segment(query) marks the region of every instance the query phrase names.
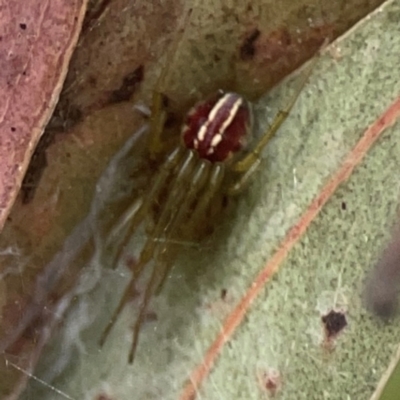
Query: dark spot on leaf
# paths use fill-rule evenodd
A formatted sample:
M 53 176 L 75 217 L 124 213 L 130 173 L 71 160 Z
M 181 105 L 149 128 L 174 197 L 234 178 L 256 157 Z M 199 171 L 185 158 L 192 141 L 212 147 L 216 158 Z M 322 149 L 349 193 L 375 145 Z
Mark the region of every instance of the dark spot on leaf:
M 95 76 L 91 75 L 89 75 L 88 80 L 89 85 L 92 87 L 96 87 L 97 83 L 97 78 Z
M 145 314 L 144 319 L 144 321 L 147 322 L 154 322 L 158 321 L 158 317 L 156 313 L 153 311 L 149 311 Z
M 167 95 L 163 94 L 162 95 L 162 103 L 164 108 L 168 108 L 170 104 L 170 100 Z
M 167 129 L 171 128 L 175 126 L 179 123 L 180 120 L 176 114 L 172 112 L 168 112 L 164 126 Z
M 329 313 L 321 317 L 321 319 L 324 325 L 327 339 L 331 339 L 337 336 L 347 325 L 347 321 L 344 313 L 333 310 L 332 309 Z
M 240 48 L 240 58 L 245 61 L 246 60 L 250 60 L 254 57 L 256 50 L 254 45 L 256 41 L 259 37 L 261 33 L 259 29 L 255 28 L 244 40 L 242 45 Z
M 281 388 L 282 384 L 282 380 L 280 372 L 278 370 L 271 368 L 267 370 L 263 371 L 264 370 L 259 370 L 257 374 L 258 378 L 259 384 L 262 390 L 266 391 L 268 393 L 268 397 L 271 396 L 275 396 L 277 392 Z
M 21 199 L 23 204 L 28 204 L 33 200 L 36 189 L 39 183 L 44 170 L 47 166 L 46 149 L 53 143 L 56 133 L 62 132 L 66 132 L 71 129 L 74 125 L 82 120 L 83 116 L 81 110 L 67 101 L 61 99 L 57 105 L 52 117 L 33 154 L 29 166 L 22 183 L 21 192 Z
M 11 127 L 11 131 L 14 132 L 16 131 L 16 128 L 15 127 Z
M 27 27 L 28 26 L 24 23 L 20 23 L 19 25 L 22 30 L 25 30 Z
M 221 205 L 223 209 L 225 209 L 229 206 L 230 202 L 229 198 L 227 197 L 229 196 L 224 195 L 222 198 L 222 200 Z
M 217 63 L 221 61 L 221 58 L 219 54 L 214 54 L 213 57 L 215 63 Z
M 113 398 L 108 395 L 104 393 L 99 393 L 101 394 L 96 395 L 94 399 L 95 400 L 113 400 Z
M 346 210 L 347 208 L 347 206 L 345 202 L 342 202 L 341 205 L 342 210 Z
M 227 295 L 227 289 L 223 288 L 222 290 L 221 288 L 221 299 L 224 300 L 225 300 L 225 299 Z
M 132 72 L 126 75 L 123 79 L 122 85 L 117 89 L 112 92 L 109 98 L 109 103 L 116 103 L 124 101 L 128 101 L 137 88 L 140 83 L 143 79 L 144 75 L 144 68 L 142 64 Z

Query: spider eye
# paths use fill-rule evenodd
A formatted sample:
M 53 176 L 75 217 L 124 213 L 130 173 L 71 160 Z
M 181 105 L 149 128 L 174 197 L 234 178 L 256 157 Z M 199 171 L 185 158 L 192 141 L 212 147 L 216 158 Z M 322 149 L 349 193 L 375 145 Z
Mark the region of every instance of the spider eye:
M 245 141 L 245 136 L 249 133 L 251 122 L 251 118 L 249 104 L 243 97 L 235 93 L 220 93 L 216 96 L 206 101 L 196 104 L 189 112 L 182 130 L 182 136 L 184 144 L 187 148 L 196 150 L 201 158 L 207 159 L 212 162 L 221 162 L 226 160 L 233 154 L 241 150 Z

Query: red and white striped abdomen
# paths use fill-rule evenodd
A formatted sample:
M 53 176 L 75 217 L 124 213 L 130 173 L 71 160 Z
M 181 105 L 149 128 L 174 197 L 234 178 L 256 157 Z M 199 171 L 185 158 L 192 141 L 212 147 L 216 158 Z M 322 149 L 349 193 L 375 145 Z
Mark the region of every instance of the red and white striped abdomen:
M 186 118 L 182 131 L 182 136 L 183 142 L 187 148 L 196 150 L 201 158 L 207 159 L 212 162 L 222 162 L 229 158 L 232 154 L 241 150 L 245 144 L 245 136 L 249 133 L 251 122 L 251 116 L 248 102 L 241 96 L 235 93 L 219 93 L 218 95 L 206 101 L 197 104 L 191 109 Z

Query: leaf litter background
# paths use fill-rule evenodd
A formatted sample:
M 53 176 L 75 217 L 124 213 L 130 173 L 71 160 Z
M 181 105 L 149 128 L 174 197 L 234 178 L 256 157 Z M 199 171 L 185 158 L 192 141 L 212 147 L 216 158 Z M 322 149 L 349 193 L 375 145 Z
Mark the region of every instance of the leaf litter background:
M 75 263 L 58 279 L 57 273 L 65 268 L 68 260 L 64 255 L 78 250 L 81 237 L 66 243 L 57 264 L 54 257 L 73 228 L 88 215 L 96 183 L 107 163 L 124 141 L 143 124 L 143 117 L 134 111 L 133 105 L 139 101 L 148 104 L 154 83 L 165 62 L 165 48 L 177 35 L 183 33 L 178 55 L 173 60 L 170 79 L 163 90 L 172 100 L 171 109 L 178 114 L 203 94 L 222 87 L 240 90 L 252 98 L 264 92 L 313 53 L 327 37 L 331 38 L 342 32 L 377 5 L 371 2 L 344 2 L 329 9 L 318 2 L 280 2 L 279 6 L 267 2 L 228 7 L 225 3 L 194 4 L 189 23 L 184 20 L 186 12 L 180 3 L 155 4 L 113 1 L 91 4 L 80 41 L 75 53 L 59 104 L 41 144 L 42 154 L 38 152 L 26 179 L 24 188 L 14 207 L 1 236 L 3 304 L 0 344 L 6 349 L 4 372 L 10 377 L 2 388 L 2 396 L 16 394 L 22 389 L 17 382 L 26 376 L 6 363 L 10 362 L 26 371 L 31 371 L 52 326 L 77 293 L 83 295 L 69 318 L 76 322 L 69 325 L 69 331 L 64 333 L 63 349 L 50 355 L 51 375 L 44 361 L 39 375 L 48 381 L 69 365 L 70 357 L 83 357 L 100 352 L 92 332 L 101 329 L 114 305 L 107 303 L 107 293 L 91 293 L 92 285 L 120 286 L 127 282 L 128 270 L 117 274 L 97 269 L 98 274 L 90 281 L 77 285 L 77 280 L 85 276 L 79 263 Z M 79 397 L 83 394 L 88 398 L 108 389 L 106 377 L 95 385 L 88 375 L 88 385 L 69 395 Z M 191 291 L 196 292 L 198 285 L 211 288 L 212 275 L 203 281 L 195 277 L 193 264 L 185 278 L 178 278 L 186 273 L 181 270 L 175 279 L 187 279 Z M 179 306 L 184 298 L 193 315 L 202 301 L 200 295 L 187 297 L 181 292 L 174 303 L 174 313 L 179 316 Z M 213 256 L 231 228 L 228 222 L 205 248 Z M 254 57 L 249 51 L 240 52 L 255 29 L 261 30 Z M 142 397 L 160 396 L 157 387 L 167 389 L 172 383 L 161 381 L 156 385 L 142 388 Z M 130 335 L 120 348 L 120 361 L 124 366 Z M 184 379 L 189 369 L 187 364 L 174 371 Z M 103 189 L 114 193 L 113 183 L 103 179 Z M 90 303 L 106 305 L 106 309 L 95 307 L 95 313 L 86 308 Z M 157 320 L 167 319 L 167 312 L 157 312 Z M 205 268 L 209 260 L 201 258 L 199 269 Z M 56 396 L 55 391 L 46 390 L 50 399 Z M 149 371 L 154 371 L 154 362 L 148 360 Z M 189 250 L 183 259 L 190 260 L 193 255 Z M 35 397 L 32 386 L 26 395 Z M 170 341 L 167 331 L 159 334 Z M 84 332 L 89 325 L 92 330 L 88 335 Z M 138 145 L 135 151 L 140 157 L 141 149 Z M 177 325 L 184 331 L 185 321 Z M 145 79 L 140 81 L 142 67 Z M 104 201 L 99 195 L 97 203 Z M 179 387 L 182 382 L 172 382 Z M 151 173 L 144 171 L 146 178 Z

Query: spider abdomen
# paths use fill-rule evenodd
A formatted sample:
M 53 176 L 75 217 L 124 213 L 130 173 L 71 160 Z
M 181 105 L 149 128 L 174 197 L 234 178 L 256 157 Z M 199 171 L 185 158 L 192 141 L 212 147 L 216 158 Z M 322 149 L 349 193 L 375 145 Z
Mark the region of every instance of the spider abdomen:
M 245 144 L 245 138 L 250 129 L 251 121 L 251 114 L 248 102 L 241 96 L 235 93 L 221 93 L 208 100 L 197 104 L 191 109 L 186 118 L 182 131 L 182 136 L 183 142 L 188 149 L 193 149 L 199 154 L 200 158 L 206 159 L 212 162 L 222 162 L 228 159 L 232 155 L 242 149 Z

